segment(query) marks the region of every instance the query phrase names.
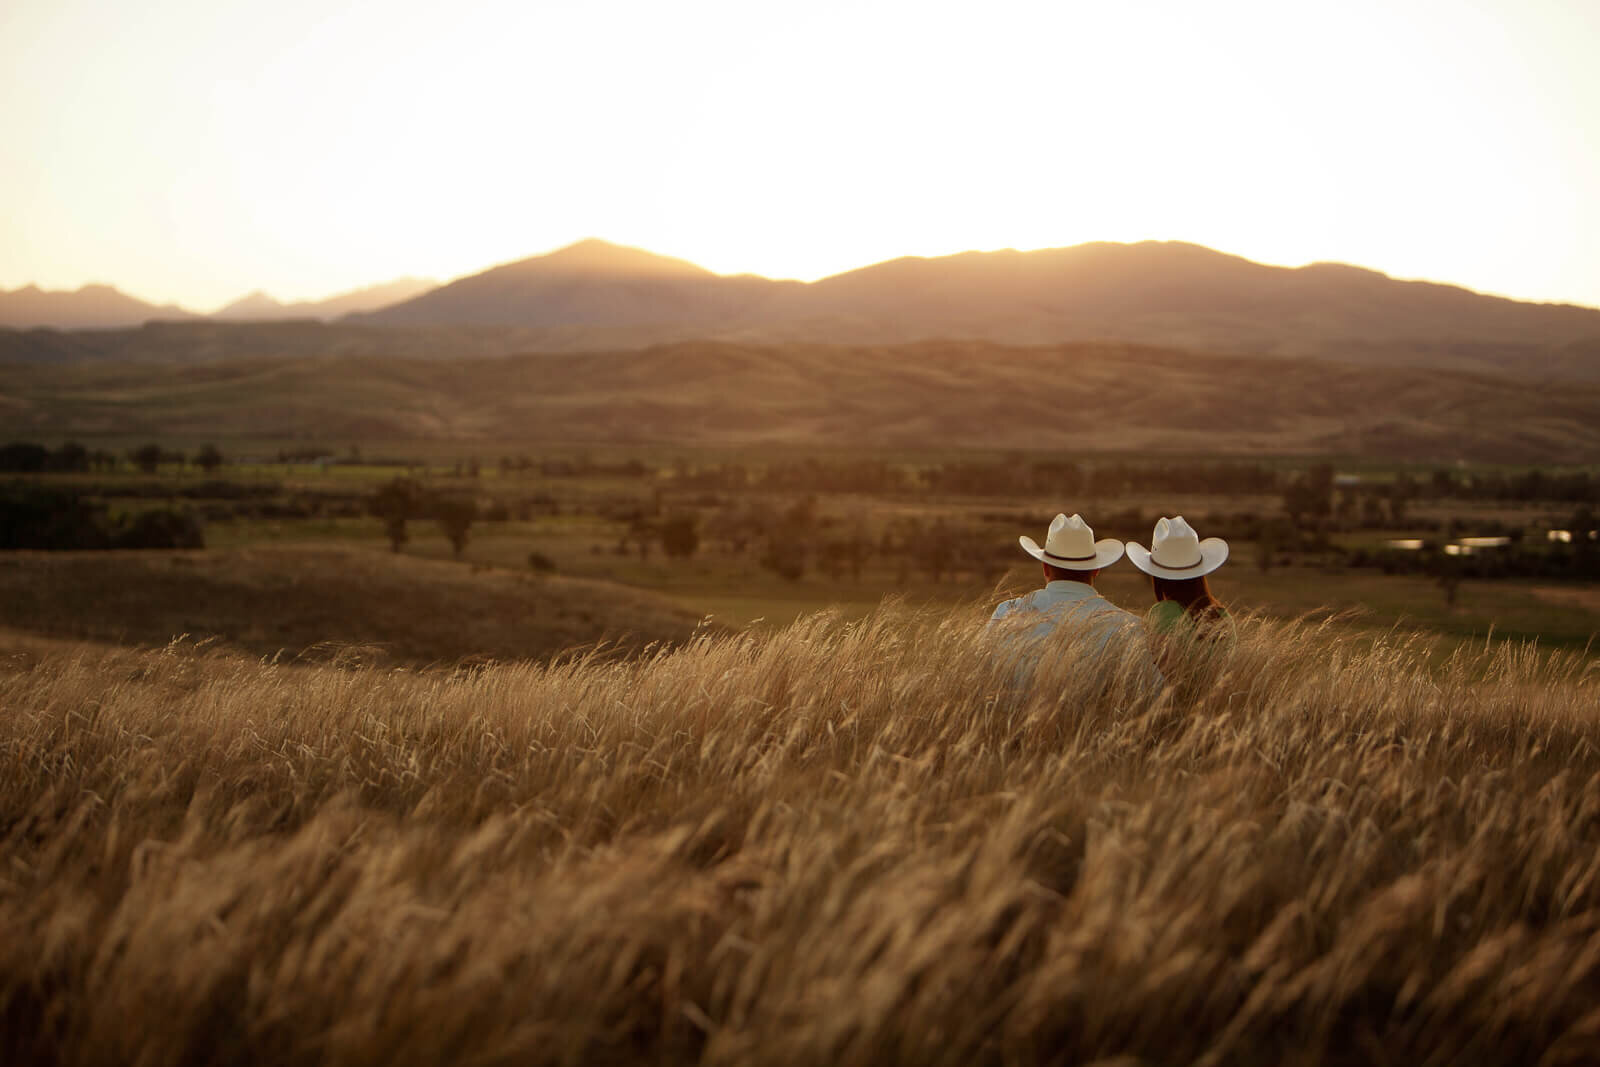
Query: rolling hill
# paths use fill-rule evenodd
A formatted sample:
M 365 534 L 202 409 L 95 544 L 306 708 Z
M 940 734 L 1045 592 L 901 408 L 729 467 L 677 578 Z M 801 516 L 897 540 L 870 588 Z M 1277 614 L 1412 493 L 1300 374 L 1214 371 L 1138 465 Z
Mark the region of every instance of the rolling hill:
M 27 329 L 47 324 L 59 329 L 100 329 L 139 325 L 152 319 L 184 319 L 197 317 L 193 313 L 173 305 L 157 306 L 131 297 L 108 285 L 90 284 L 73 291 L 44 290 L 32 285 L 10 291 L 0 290 L 0 328 Z
M 411 278 L 403 278 L 363 288 L 317 301 L 281 302 L 258 289 L 208 316 L 215 321 L 272 321 L 288 319 L 332 320 L 351 314 L 369 311 L 410 299 L 435 288 L 438 284 L 430 280 Z
M 1592 346 L 1600 342 L 1600 310 L 1512 301 L 1435 283 L 1399 281 L 1365 269 L 1325 263 L 1294 269 L 1269 266 L 1177 241 L 1133 244 L 1098 243 L 1032 252 L 969 253 L 935 259 L 902 259 L 819 280 L 803 290 L 780 293 L 762 309 L 763 336 L 776 340 L 823 340 L 841 343 L 890 343 L 922 337 L 977 338 L 1015 344 L 1044 344 L 1072 340 L 1115 340 L 1226 353 L 1455 367 L 1557 377 L 1593 375 Z
M 1395 280 L 1373 271 L 1326 262 L 1296 269 L 1269 266 L 1183 242 L 1099 243 L 1035 251 L 972 252 L 936 258 L 902 258 L 807 283 L 717 276 L 685 262 L 589 240 L 563 250 L 477 274 L 406 302 L 346 321 L 404 326 L 490 325 L 567 332 L 541 339 L 540 349 L 611 347 L 692 339 L 849 344 L 891 344 L 934 339 L 968 339 L 1027 345 L 1110 340 L 1238 354 L 1497 371 L 1546 380 L 1577 378 L 1600 380 L 1600 309 L 1512 301 L 1446 285 Z
M 604 642 L 635 650 L 651 642 L 679 643 L 695 633 L 698 617 L 659 595 L 606 582 L 482 569 L 376 551 L 318 548 L 253 548 L 194 552 L 5 553 L 0 560 L 0 627 L 42 637 L 160 648 L 178 635 L 259 656 L 326 658 L 336 656 L 422 665 L 472 660 L 545 660 L 576 647 Z
M 808 283 L 712 273 L 685 261 L 590 239 L 546 255 L 506 264 L 313 330 L 261 332 L 284 323 L 152 323 L 148 328 L 93 335 L 50 330 L 0 331 L 0 362 L 172 359 L 187 362 L 254 356 L 391 355 L 446 357 L 634 349 L 699 339 L 758 344 L 892 345 L 929 340 L 969 340 L 1021 346 L 1110 341 L 1227 354 L 1500 373 L 1531 382 L 1600 381 L 1600 309 L 1512 301 L 1435 283 L 1396 280 L 1362 268 L 1323 263 L 1290 270 L 1179 242 L 1099 243 L 1026 252 L 1008 250 L 889 261 Z M 333 314 L 332 304 L 287 308 L 260 297 L 230 309 L 224 317 Z
M 1492 375 L 1391 366 L 1207 355 L 1151 347 L 1085 343 L 1025 348 L 978 342 L 931 342 L 893 346 L 761 345 L 695 342 L 646 349 L 460 360 L 337 356 L 240 360 L 195 366 L 176 376 L 161 364 L 0 365 L 0 436 L 28 439 L 104 436 L 165 439 L 288 438 L 329 442 L 432 439 L 569 443 L 953 447 L 1027 449 L 1369 454 L 1443 461 L 1460 458 L 1511 462 L 1600 462 L 1600 384 L 1570 384 L 1560 390 Z
M 804 289 L 803 283 L 774 281 L 752 275 L 720 276 L 688 262 L 590 239 L 548 254 L 492 268 L 383 309 L 347 318 L 352 323 L 395 326 L 517 326 L 543 329 L 577 327 L 605 329 L 648 328 L 715 330 L 744 316 L 776 293 Z

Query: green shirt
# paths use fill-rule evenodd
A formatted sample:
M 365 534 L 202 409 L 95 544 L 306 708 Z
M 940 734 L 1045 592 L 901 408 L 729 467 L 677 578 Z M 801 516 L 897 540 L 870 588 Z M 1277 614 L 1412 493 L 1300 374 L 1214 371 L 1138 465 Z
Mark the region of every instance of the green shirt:
M 1150 630 L 1159 635 L 1165 635 L 1179 633 L 1193 634 L 1196 628 L 1196 621 L 1179 602 L 1171 600 L 1162 600 L 1155 603 L 1147 612 L 1145 618 Z M 1216 622 L 1227 624 L 1226 631 L 1231 634 L 1232 626 L 1226 609 L 1219 607 Z

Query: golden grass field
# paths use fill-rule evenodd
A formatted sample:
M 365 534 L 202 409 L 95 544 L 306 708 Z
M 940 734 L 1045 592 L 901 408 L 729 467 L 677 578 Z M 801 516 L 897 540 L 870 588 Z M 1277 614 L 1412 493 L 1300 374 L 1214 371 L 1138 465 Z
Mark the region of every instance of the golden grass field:
M 1138 696 L 1066 642 L 1027 693 L 981 631 L 986 605 L 916 612 L 890 604 L 856 623 L 821 613 L 772 633 L 709 634 L 644 655 L 434 670 L 277 662 L 183 642 L 145 652 L 18 635 L 0 646 L 0 1061 L 19 1064 L 845 1063 L 1576 1064 L 1600 1059 L 1600 669 L 1512 643 L 1458 649 L 1441 661 L 1423 637 L 1355 635 L 1304 623 L 1243 619 L 1230 652 L 1172 650 L 1166 691 Z

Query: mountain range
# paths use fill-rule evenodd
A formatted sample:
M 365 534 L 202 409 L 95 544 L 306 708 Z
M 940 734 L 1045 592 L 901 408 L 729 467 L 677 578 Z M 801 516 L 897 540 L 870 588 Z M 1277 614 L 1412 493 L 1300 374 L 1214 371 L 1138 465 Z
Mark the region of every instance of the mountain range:
M 50 291 L 30 285 L 12 291 L 0 290 L 0 327 L 15 329 L 106 329 L 125 328 L 155 321 L 273 321 L 296 319 L 331 321 L 353 313 L 369 311 L 406 300 L 438 286 L 435 281 L 405 277 L 315 301 L 282 303 L 259 289 L 206 316 L 172 304 L 156 306 L 123 293 L 109 285 L 91 284 L 74 291 Z
M 1237 354 L 1447 367 L 1549 378 L 1600 376 L 1600 309 L 1513 301 L 1443 284 L 1396 280 L 1374 271 L 1326 262 L 1296 269 L 1270 266 L 1183 242 L 1099 243 L 1027 252 L 1009 250 L 893 260 L 807 283 L 715 274 L 686 262 L 590 239 L 549 255 L 496 267 L 386 308 L 348 317 L 347 322 L 375 325 L 513 327 L 546 331 L 541 349 L 625 348 L 687 340 L 769 343 L 892 344 L 954 338 L 1023 345 L 1108 340 Z
M 1025 252 L 1011 250 L 892 260 L 807 283 L 748 275 L 722 276 L 686 261 L 592 239 L 433 287 L 410 281 L 366 291 L 369 309 L 351 311 L 322 328 L 270 333 L 215 324 L 234 318 L 322 318 L 354 305 L 348 298 L 286 308 L 262 296 L 247 297 L 206 322 L 162 324 L 162 342 L 172 357 L 199 361 L 236 355 L 344 353 L 454 355 L 547 351 L 619 351 L 692 340 L 758 344 L 892 345 L 943 339 L 1026 345 L 1113 341 L 1215 353 L 1511 374 L 1527 381 L 1600 380 L 1600 309 L 1514 301 L 1437 283 L 1398 280 L 1361 268 L 1324 262 L 1300 268 L 1274 267 L 1182 242 L 1098 243 Z M 30 362 L 121 357 L 151 350 L 149 330 L 94 337 L 37 331 L 0 338 L 0 359 Z M 0 324 L 17 321 L 5 306 L 18 294 L 0 294 Z M 294 338 L 293 349 L 273 348 Z
M 350 314 L 370 311 L 408 300 L 437 287 L 434 281 L 407 277 L 341 294 L 318 301 L 304 301 L 284 304 L 259 289 L 209 315 L 210 319 L 225 321 L 272 321 L 295 319 L 335 320 Z
M 73 291 L 43 290 L 31 284 L 12 291 L 0 290 L 0 327 L 25 328 L 46 326 L 58 328 L 87 329 L 124 327 L 155 319 L 192 319 L 195 314 L 175 305 L 156 306 L 127 295 L 109 285 L 90 284 Z

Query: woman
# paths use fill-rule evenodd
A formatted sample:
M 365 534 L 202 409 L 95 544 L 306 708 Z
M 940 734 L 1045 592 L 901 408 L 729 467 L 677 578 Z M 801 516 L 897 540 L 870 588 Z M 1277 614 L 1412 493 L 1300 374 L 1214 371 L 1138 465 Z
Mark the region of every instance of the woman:
M 1200 629 L 1215 631 L 1215 624 L 1228 622 L 1228 613 L 1212 593 L 1205 576 L 1219 568 L 1228 557 L 1228 544 L 1215 536 L 1202 541 L 1182 516 L 1160 519 L 1155 524 L 1150 550 L 1133 541 L 1126 544 L 1126 555 L 1137 569 L 1151 576 L 1157 603 L 1145 615 L 1150 627 L 1156 634 L 1169 634 L 1179 631 L 1193 633 Z

